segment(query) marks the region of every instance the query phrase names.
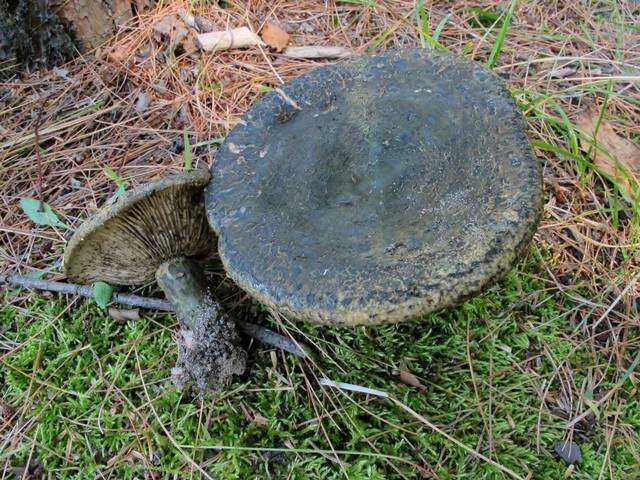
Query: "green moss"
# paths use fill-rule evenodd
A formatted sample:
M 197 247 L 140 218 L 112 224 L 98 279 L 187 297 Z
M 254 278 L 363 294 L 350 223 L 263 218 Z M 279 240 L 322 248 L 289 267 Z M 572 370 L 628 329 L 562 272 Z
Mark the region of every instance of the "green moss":
M 258 344 L 250 350 L 249 372 L 219 394 L 208 394 L 201 403 L 191 392 L 179 393 L 167 379 L 177 353 L 171 337 L 174 320 L 169 316 L 153 316 L 121 325 L 87 302 L 68 310 L 66 304 L 35 299 L 25 310 L 7 302 L 0 308 L 0 326 L 6 342 L 24 345 L 4 353 L 0 378 L 3 400 L 22 412 L 24 420 L 37 419 L 26 429 L 26 437 L 0 454 L 0 459 L 17 465 L 25 461 L 32 447 L 53 477 L 93 479 L 97 472 L 121 479 L 156 471 L 159 479 L 187 475 L 192 468 L 184 455 L 189 456 L 215 478 L 349 478 L 353 479 L 416 478 L 420 473 L 455 479 L 490 479 L 507 478 L 494 467 L 473 457 L 385 399 L 322 389 L 314 379 L 321 376 L 387 391 L 462 442 L 521 475 L 533 478 L 562 478 L 567 467 L 552 455 L 553 443 L 565 436 L 567 419 L 551 399 L 562 391 L 557 365 L 571 366 L 573 393 L 577 396 L 593 365 L 607 363 L 576 335 L 556 304 L 568 299 L 546 293 L 532 254 L 528 262 L 487 293 L 455 309 L 429 316 L 425 321 L 392 326 L 345 329 L 295 325 L 319 351 L 316 367 L 304 366 L 294 356 L 277 354 L 275 368 L 269 350 Z M 609 452 L 613 478 L 631 478 L 638 466 L 640 406 L 628 383 L 614 402 L 603 404 L 592 430 L 575 434 L 585 460 L 577 469 L 583 475 L 596 478 L 605 460 L 607 442 L 603 428 L 617 413 L 617 430 Z M 422 382 L 422 389 L 401 383 L 397 373 L 402 362 Z M 606 390 L 618 380 L 620 373 L 611 368 L 601 387 Z M 541 408 L 540 392 L 548 388 L 547 404 Z M 333 461 L 335 450 L 343 466 Z

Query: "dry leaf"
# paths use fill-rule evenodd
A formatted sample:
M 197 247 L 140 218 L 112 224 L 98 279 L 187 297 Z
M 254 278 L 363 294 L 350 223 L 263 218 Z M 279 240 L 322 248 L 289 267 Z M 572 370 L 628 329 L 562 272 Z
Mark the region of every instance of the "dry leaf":
M 409 371 L 405 360 L 402 360 L 400 364 L 399 371 L 400 380 L 404 383 L 411 386 L 423 389 L 424 387 L 416 376 Z
M 111 51 L 107 54 L 109 59 L 113 61 L 119 62 L 123 61 L 128 58 L 130 54 L 126 49 L 120 48 L 119 49 L 115 49 Z
M 156 33 L 167 36 L 170 36 L 176 26 L 176 23 L 179 21 L 175 15 L 166 15 L 159 21 L 153 25 L 153 29 Z
M 166 42 L 174 47 L 180 46 L 185 54 L 192 56 L 198 52 L 198 44 L 195 37 L 195 30 L 190 30 L 185 22 L 174 15 L 169 15 L 164 17 L 158 22 L 153 27 L 156 34 L 156 40 Z
M 261 32 L 263 41 L 270 47 L 274 48 L 277 52 L 281 52 L 286 48 L 288 44 L 290 39 L 289 34 L 280 27 L 272 23 L 266 23 Z
M 198 43 L 194 35 L 188 35 L 181 43 L 184 53 L 190 56 L 194 56 L 199 50 Z
M 138 96 L 135 107 L 135 110 L 139 113 L 141 113 L 145 111 L 149 105 L 151 100 L 150 96 L 145 92 L 141 92 Z
M 568 465 L 573 465 L 577 463 L 582 463 L 582 458 L 581 449 L 579 445 L 572 441 L 563 441 L 556 441 L 554 445 L 554 450 L 557 455 Z
M 257 425 L 262 427 L 270 425 L 269 424 L 269 422 L 267 418 L 258 413 L 254 414 L 253 422 Z
M 597 138 L 594 138 L 599 115 L 596 111 L 590 111 L 582 114 L 576 120 L 576 126 L 588 137 L 587 141 L 583 142 L 582 149 L 587 152 L 591 145 L 590 140 L 595 140 L 596 146 L 591 149 L 593 160 L 599 172 L 607 176 L 613 181 L 617 182 L 621 189 L 621 193 L 628 202 L 632 203 L 640 197 L 638 190 L 640 186 L 638 182 L 640 178 L 640 148 L 629 140 L 617 134 L 610 123 L 604 120 L 600 123 L 597 133 Z
M 14 415 L 15 411 L 10 405 L 2 400 L 0 400 L 0 429 L 7 424 Z
M 207 52 L 224 50 L 236 48 L 242 48 L 263 44 L 259 37 L 246 27 L 241 27 L 231 30 L 206 33 L 197 35 L 196 40 L 202 50 Z
M 119 322 L 126 322 L 130 320 L 139 320 L 140 318 L 139 313 L 139 309 L 118 309 L 113 307 L 108 309 L 109 315 L 115 320 Z
M 549 75 L 552 78 L 565 78 L 575 73 L 577 68 L 573 67 L 562 67 L 552 70 Z

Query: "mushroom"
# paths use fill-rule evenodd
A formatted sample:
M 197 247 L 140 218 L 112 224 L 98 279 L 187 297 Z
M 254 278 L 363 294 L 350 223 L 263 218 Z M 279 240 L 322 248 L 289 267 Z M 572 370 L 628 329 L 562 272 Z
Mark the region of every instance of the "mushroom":
M 175 379 L 180 384 L 193 380 L 201 389 L 221 389 L 232 375 L 244 373 L 246 353 L 241 346 L 235 323 L 219 308 L 197 262 L 210 256 L 216 250 L 215 237 L 207 223 L 203 200 L 203 189 L 210 177 L 207 171 L 195 170 L 170 176 L 125 193 L 112 204 L 105 206 L 92 218 L 86 221 L 70 240 L 64 255 L 64 268 L 68 278 L 74 282 L 87 284 L 99 281 L 120 285 L 137 285 L 156 280 L 174 309 L 182 329 L 178 339 L 179 350 L 178 365 L 173 371 Z
M 522 116 L 502 80 L 475 62 L 427 49 L 406 49 L 373 56 L 362 56 L 314 70 L 295 79 L 256 103 L 227 137 L 216 156 L 211 181 L 204 192 L 209 220 L 218 237 L 218 251 L 228 275 L 242 288 L 268 306 L 296 318 L 326 324 L 346 325 L 390 323 L 414 318 L 459 303 L 502 278 L 520 256 L 536 230 L 542 210 L 541 167 L 528 142 Z

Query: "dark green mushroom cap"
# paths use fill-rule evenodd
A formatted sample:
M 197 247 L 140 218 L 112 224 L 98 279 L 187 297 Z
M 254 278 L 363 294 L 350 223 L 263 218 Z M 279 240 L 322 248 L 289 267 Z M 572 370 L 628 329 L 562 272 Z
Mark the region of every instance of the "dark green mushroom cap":
M 299 319 L 332 324 L 369 324 L 401 321 L 456 304 L 504 277 L 536 231 L 542 207 L 541 168 L 528 143 L 523 118 L 502 80 L 478 64 L 449 54 L 413 49 L 357 58 L 315 70 L 296 79 L 260 100 L 226 138 L 212 167 L 212 179 L 205 193 L 209 220 L 219 237 L 219 252 L 228 273 L 238 285 L 269 306 Z
M 159 264 L 174 258 L 206 257 L 215 251 L 215 236 L 207 224 L 203 200 L 203 189 L 210 177 L 207 171 L 195 170 L 166 177 L 131 191 L 118 198 L 115 203 L 102 208 L 96 215 L 85 222 L 75 233 L 67 245 L 64 258 L 64 269 L 70 281 L 84 284 L 101 281 L 122 285 L 135 285 L 153 281 Z

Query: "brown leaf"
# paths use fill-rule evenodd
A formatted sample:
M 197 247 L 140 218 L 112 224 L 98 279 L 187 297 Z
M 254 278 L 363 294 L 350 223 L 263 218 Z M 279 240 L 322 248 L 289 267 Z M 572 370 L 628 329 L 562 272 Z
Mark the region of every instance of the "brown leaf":
M 638 191 L 640 175 L 640 148 L 629 140 L 617 134 L 609 122 L 602 120 L 595 136 L 599 116 L 598 112 L 590 111 L 582 114 L 576 119 L 576 125 L 581 132 L 587 136 L 586 141 L 582 143 L 582 149 L 587 152 L 591 145 L 590 141 L 594 139 L 596 146 L 591 149 L 594 163 L 599 172 L 618 184 L 622 194 L 627 201 L 631 203 L 640 198 Z
M 406 384 L 417 388 L 424 389 L 424 387 L 416 376 L 409 371 L 405 360 L 402 360 L 400 364 L 399 371 L 400 380 Z
M 186 54 L 190 56 L 195 56 L 199 51 L 199 47 L 195 36 L 190 34 L 182 42 L 182 46 Z
M 278 52 L 283 51 L 287 46 L 289 42 L 289 34 L 280 27 L 272 23 L 267 23 L 263 28 L 261 32 L 263 41 L 269 46 L 273 48 Z
M 174 14 L 165 16 L 159 21 L 153 25 L 153 30 L 159 34 L 169 36 L 172 32 L 175 27 L 178 20 Z
M 109 315 L 115 320 L 123 323 L 129 320 L 139 320 L 140 318 L 139 313 L 139 309 L 118 309 L 113 307 L 108 309 Z
M 130 54 L 127 50 L 122 48 L 118 48 L 108 52 L 108 57 L 113 61 L 121 62 L 128 58 Z
M 0 431 L 6 426 L 8 426 L 9 421 L 14 417 L 15 410 L 7 403 L 0 399 Z

